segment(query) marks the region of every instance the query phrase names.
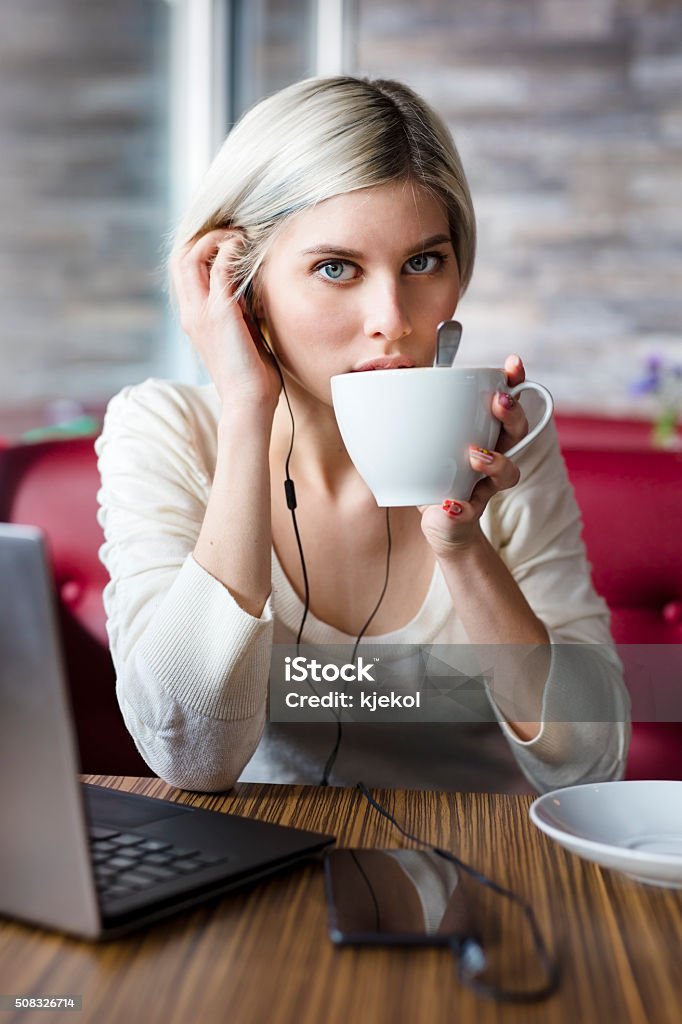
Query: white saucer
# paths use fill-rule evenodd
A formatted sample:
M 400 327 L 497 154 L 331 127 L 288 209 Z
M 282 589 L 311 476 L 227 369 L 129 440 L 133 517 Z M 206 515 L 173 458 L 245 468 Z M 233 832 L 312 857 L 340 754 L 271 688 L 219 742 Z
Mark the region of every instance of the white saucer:
M 536 826 L 560 844 L 583 858 L 609 868 L 623 871 L 636 880 L 649 884 L 682 889 L 682 781 L 636 781 L 632 780 L 582 785 L 555 790 L 536 799 L 530 807 L 530 818 Z

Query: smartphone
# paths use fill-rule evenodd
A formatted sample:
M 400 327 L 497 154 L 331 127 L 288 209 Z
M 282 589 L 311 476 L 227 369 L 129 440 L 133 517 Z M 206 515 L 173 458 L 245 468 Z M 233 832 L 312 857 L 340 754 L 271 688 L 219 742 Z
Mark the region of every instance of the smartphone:
M 475 931 L 471 908 L 461 874 L 454 864 L 432 852 L 407 849 L 336 848 L 325 855 L 325 882 L 329 919 L 329 934 L 334 943 L 344 945 L 397 945 L 452 946 L 457 940 L 461 943 L 474 937 Z

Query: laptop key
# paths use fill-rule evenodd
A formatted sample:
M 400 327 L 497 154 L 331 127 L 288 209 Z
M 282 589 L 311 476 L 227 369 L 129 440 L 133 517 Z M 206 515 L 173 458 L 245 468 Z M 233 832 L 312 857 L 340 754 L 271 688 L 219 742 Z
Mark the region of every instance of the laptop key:
M 199 860 L 180 859 L 172 861 L 172 867 L 177 871 L 184 873 L 188 873 L 199 869 L 205 865 Z
M 146 857 L 146 851 L 140 849 L 139 846 L 126 846 L 118 849 L 115 855 L 116 858 L 121 857 L 127 858 L 133 861 L 137 862 Z M 111 859 L 111 853 L 106 855 Z
M 174 870 L 156 865 L 144 863 L 137 866 L 135 870 L 135 875 L 147 875 L 152 879 L 156 881 L 163 881 L 177 877 L 178 873 Z M 127 875 L 120 876 L 125 880 Z
M 122 833 L 115 837 L 113 837 L 111 841 L 119 847 L 129 846 L 140 844 L 143 842 L 143 837 L 133 834 Z
M 118 873 L 117 869 L 108 867 L 105 865 L 97 865 L 94 870 L 94 876 L 97 881 L 105 881 L 109 879 L 113 879 Z
M 155 852 L 165 851 L 171 849 L 171 845 L 170 843 L 155 839 L 144 839 L 140 845 L 144 849 Z
M 134 867 L 136 859 L 127 857 L 122 855 L 118 855 L 109 859 L 107 863 L 109 866 L 122 869 L 126 869 Z
M 149 875 L 145 875 L 140 872 L 129 871 L 120 877 L 120 883 L 128 887 L 145 888 L 157 884 L 158 880 L 153 878 Z
M 149 853 L 144 858 L 144 863 L 154 865 L 169 865 L 173 863 L 173 856 L 166 853 Z
M 109 840 L 93 840 L 90 844 L 93 850 L 109 852 L 113 853 L 119 849 L 121 849 Z
M 88 831 L 90 838 L 96 840 L 103 840 L 108 839 L 119 834 L 118 830 L 96 826 L 89 826 Z
M 118 898 L 130 895 L 136 892 L 134 888 L 127 887 L 120 885 L 116 885 L 100 892 L 101 897 L 106 900 Z

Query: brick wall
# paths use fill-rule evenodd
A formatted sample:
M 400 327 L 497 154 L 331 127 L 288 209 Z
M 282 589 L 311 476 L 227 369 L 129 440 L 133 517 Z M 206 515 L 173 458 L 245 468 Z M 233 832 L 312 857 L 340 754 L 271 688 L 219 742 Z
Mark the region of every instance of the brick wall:
M 509 351 L 520 351 L 532 375 L 549 383 L 561 405 L 645 411 L 647 403 L 630 399 L 629 386 L 648 351 L 682 360 L 682 4 L 669 0 L 453 0 L 358 0 L 357 68 L 360 73 L 402 79 L 417 89 L 445 116 L 459 146 L 474 198 L 480 229 L 479 254 L 473 282 L 458 311 L 465 326 L 461 357 L 473 362 L 497 362 Z

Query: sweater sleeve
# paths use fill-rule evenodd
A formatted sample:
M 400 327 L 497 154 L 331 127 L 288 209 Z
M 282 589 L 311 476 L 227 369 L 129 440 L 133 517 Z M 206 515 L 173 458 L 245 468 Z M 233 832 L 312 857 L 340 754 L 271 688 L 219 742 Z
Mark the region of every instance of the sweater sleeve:
M 490 537 L 534 611 L 550 633 L 551 659 L 543 697 L 540 732 L 532 739 L 525 742 L 512 730 L 487 690 L 496 717 L 525 776 L 541 793 L 563 786 L 622 778 L 631 735 L 629 696 L 624 684 L 623 670 L 610 634 L 610 613 L 604 600 L 594 591 L 583 539 L 581 517 L 560 451 L 553 422 L 517 459 L 522 476 L 518 487 L 496 497 L 489 517 Z
M 186 388 L 152 378 L 139 385 L 123 389 L 108 405 L 101 436 L 94 442 L 101 477 L 98 517 L 106 539 L 98 553 L 111 578 L 103 593 L 111 651 L 117 678 L 117 696 L 124 721 L 146 763 L 166 782 L 184 789 L 215 791 L 230 788 L 255 750 L 264 729 L 273 624 L 270 597 L 260 618 L 253 618 L 235 600 L 226 587 L 198 564 L 192 555 L 204 518 L 211 487 L 204 431 L 198 429 Z

